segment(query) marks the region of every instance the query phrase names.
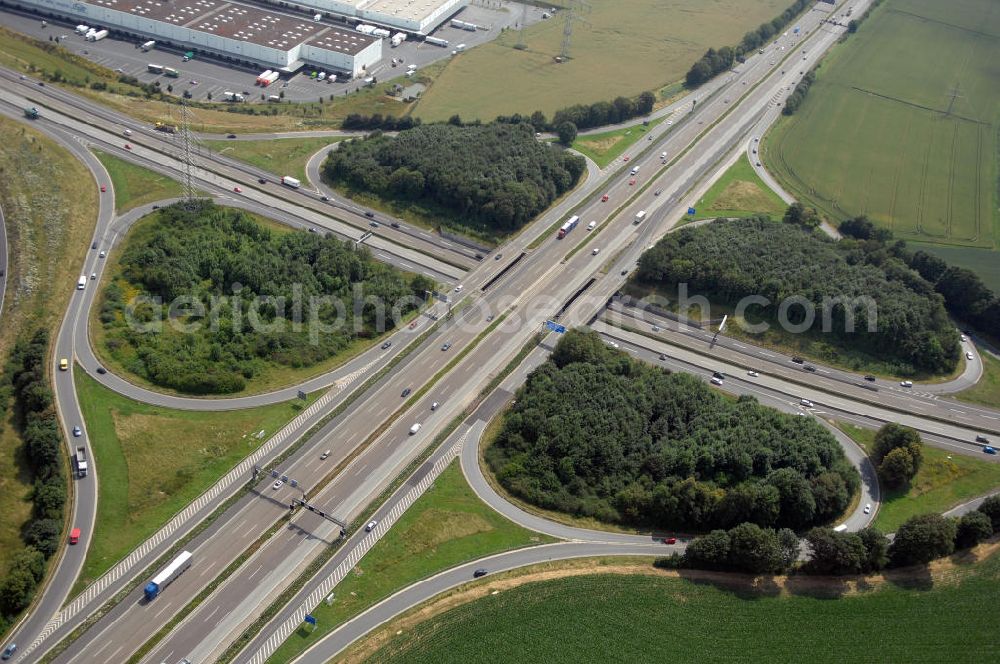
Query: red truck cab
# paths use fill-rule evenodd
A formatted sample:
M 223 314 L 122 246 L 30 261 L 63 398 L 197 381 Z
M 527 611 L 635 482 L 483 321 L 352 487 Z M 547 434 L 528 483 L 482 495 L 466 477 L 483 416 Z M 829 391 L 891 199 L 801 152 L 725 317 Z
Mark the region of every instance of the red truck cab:
M 78 543 L 81 533 L 80 528 L 73 528 L 70 533 L 69 540 L 69 545 L 74 545 Z

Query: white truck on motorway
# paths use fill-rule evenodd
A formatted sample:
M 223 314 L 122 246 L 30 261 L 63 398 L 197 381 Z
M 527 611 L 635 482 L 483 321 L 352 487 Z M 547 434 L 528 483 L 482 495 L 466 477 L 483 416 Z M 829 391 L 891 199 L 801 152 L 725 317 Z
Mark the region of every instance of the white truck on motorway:
M 290 176 L 282 176 L 281 180 L 281 184 L 296 189 L 300 188 L 301 184 L 300 180 Z
M 87 280 L 86 275 L 81 275 L 78 280 L 77 285 L 77 290 L 84 290 L 86 286 Z
M 645 210 L 641 210 L 635 215 L 634 224 L 637 225 L 642 223 L 646 217 L 647 212 Z
M 77 476 L 80 478 L 86 477 L 88 469 L 86 450 L 85 446 L 78 446 L 76 449 L 75 463 L 76 461 Z
M 419 431 L 421 427 L 421 423 L 414 423 L 416 424 L 412 425 L 409 431 L 409 435 L 414 435 Z

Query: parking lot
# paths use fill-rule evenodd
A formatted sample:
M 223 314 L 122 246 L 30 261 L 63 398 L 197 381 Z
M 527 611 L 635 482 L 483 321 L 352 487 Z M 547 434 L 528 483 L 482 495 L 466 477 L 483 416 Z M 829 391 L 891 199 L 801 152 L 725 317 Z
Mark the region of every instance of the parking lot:
M 321 97 L 342 96 L 363 86 L 363 80 L 318 81 L 309 75 L 315 68 L 307 66 L 289 78 L 284 78 L 265 89 L 254 85 L 260 71 L 240 68 L 206 58 L 183 62 L 183 52 L 158 46 L 146 53 L 138 47 L 145 40 L 123 41 L 109 37 L 97 42 L 88 42 L 74 31 L 75 25 L 46 19 L 48 24 L 45 28 L 40 17 L 0 8 L 0 23 L 9 28 L 44 41 L 52 39 L 71 52 L 117 72 L 133 76 L 143 83 L 159 82 L 163 90 L 178 95 L 188 91 L 192 99 L 222 101 L 224 92 L 229 91 L 244 94 L 249 102 L 263 102 L 271 95 L 281 95 L 285 101 L 316 101 Z M 517 24 L 522 19 L 522 5 L 503 2 L 496 9 L 470 5 L 454 17 L 489 29 L 472 32 L 453 28 L 448 20 L 432 35 L 450 41 L 447 48 L 423 42 L 408 41 L 393 49 L 387 39 L 383 43 L 383 59 L 367 72 L 383 82 L 402 75 L 410 63 L 420 68 L 449 57 L 457 44 L 465 44 L 468 49 L 496 38 L 503 28 Z M 177 69 L 181 76 L 173 78 L 148 72 L 149 63 Z M 528 24 L 541 20 L 542 10 L 531 6 L 528 13 Z M 342 28 L 340 22 L 331 24 Z

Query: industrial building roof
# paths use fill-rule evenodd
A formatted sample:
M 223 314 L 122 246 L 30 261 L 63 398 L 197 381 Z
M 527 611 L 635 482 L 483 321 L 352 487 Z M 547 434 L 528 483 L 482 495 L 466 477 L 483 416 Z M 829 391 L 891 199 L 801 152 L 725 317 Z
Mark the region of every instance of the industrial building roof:
M 368 2 L 359 1 L 355 3 L 359 10 L 378 12 L 388 16 L 420 21 L 444 4 L 443 0 L 372 0 Z
M 356 32 L 330 28 L 308 41 L 310 45 L 324 50 L 353 55 L 370 45 L 376 39 Z
M 288 50 L 298 44 L 303 43 L 322 30 L 321 24 L 299 17 L 286 14 L 280 14 L 252 6 L 229 3 L 220 10 L 192 23 L 189 27 L 202 32 L 244 41 L 280 50 Z
M 223 0 L 88 0 L 88 3 L 131 14 L 137 16 L 161 21 L 180 26 L 184 26 L 197 19 L 217 10 L 226 4 Z

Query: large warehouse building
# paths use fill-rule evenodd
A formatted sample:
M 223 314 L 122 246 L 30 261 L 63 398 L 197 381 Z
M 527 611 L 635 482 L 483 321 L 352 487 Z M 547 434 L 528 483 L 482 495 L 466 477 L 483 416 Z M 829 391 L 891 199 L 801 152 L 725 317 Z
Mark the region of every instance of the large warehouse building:
M 269 3 L 333 14 L 425 36 L 431 32 L 450 16 L 469 4 L 469 0 L 265 0 Z
M 4 4 L 21 7 L 139 39 L 150 39 L 186 50 L 193 50 L 246 66 L 267 68 L 282 72 L 295 72 L 306 64 L 358 76 L 382 58 L 382 41 L 347 28 L 338 28 L 302 17 L 223 0 L 5 0 Z

